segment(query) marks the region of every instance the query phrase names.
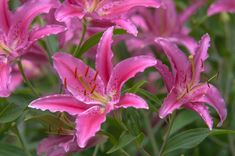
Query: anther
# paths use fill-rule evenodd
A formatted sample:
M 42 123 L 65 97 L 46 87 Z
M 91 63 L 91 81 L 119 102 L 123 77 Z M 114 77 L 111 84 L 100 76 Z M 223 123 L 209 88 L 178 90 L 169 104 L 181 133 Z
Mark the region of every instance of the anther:
M 65 90 L 67 87 L 67 80 L 68 79 L 64 78 L 64 84 Z
M 77 68 L 76 66 L 74 73 L 75 78 L 77 78 Z
M 92 88 L 90 93 L 93 94 L 94 90 L 95 90 L 97 85 L 95 83 L 94 86 Z
M 85 77 L 87 77 L 90 67 L 88 65 L 85 72 Z
M 210 88 L 210 84 L 207 82 L 208 87 Z
M 205 67 L 204 66 L 204 63 L 202 59 L 201 60 L 201 68 Z
M 86 90 L 84 90 L 84 96 L 88 95 L 87 94 Z
M 96 73 L 93 79 L 93 81 L 96 81 L 97 77 L 99 72 L 97 70 Z

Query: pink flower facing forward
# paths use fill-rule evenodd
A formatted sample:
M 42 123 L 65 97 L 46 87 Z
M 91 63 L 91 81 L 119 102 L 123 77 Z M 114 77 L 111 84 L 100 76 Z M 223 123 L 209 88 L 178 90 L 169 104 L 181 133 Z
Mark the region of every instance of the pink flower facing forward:
M 77 59 L 68 54 L 62 53 L 58 53 L 53 56 L 54 62 L 54 66 L 65 86 L 72 95 L 54 95 L 41 98 L 32 102 L 28 107 L 44 110 L 48 110 L 52 112 L 65 112 L 77 116 L 76 121 L 76 136 L 78 145 L 82 148 L 86 146 L 87 142 L 91 137 L 95 136 L 96 132 L 100 130 L 101 125 L 106 119 L 106 114 L 115 109 L 121 108 L 134 107 L 140 109 L 148 109 L 147 103 L 140 97 L 134 94 L 128 93 L 121 96 L 120 94 L 123 84 L 129 79 L 135 76 L 138 72 L 142 72 L 147 68 L 155 65 L 156 61 L 153 57 L 147 56 L 140 56 L 129 58 L 119 63 L 113 68 L 111 60 L 113 55 L 111 48 L 113 27 L 110 27 L 104 34 L 98 46 L 96 58 L 96 71 L 87 66 L 79 59 Z
M 151 10 L 145 8 L 141 9 L 139 9 L 133 14 L 131 18 L 133 22 L 136 25 L 140 28 L 141 32 L 139 36 L 142 38 L 140 41 L 141 42 L 143 47 L 152 43 L 153 43 L 155 38 L 159 37 L 163 37 L 176 43 L 185 46 L 192 54 L 195 50 L 197 45 L 195 40 L 188 35 L 189 31 L 185 26 L 185 24 L 189 18 L 194 13 L 205 3 L 205 0 L 197 0 L 190 6 L 180 13 L 177 12 L 175 4 L 173 0 L 164 0 L 162 4 L 163 7 L 154 10 L 154 12 Z M 134 45 L 133 46 L 135 47 L 139 45 L 132 41 Z
M 0 74 L 1 79 L 0 88 L 0 97 L 6 97 L 10 95 L 11 89 L 10 91 L 12 81 L 11 74 L 12 69 L 11 69 L 14 64 L 14 60 L 26 53 L 28 48 L 37 40 L 51 34 L 57 34 L 65 30 L 65 28 L 61 26 L 55 25 L 48 25 L 44 27 L 40 28 L 39 27 L 35 28 L 30 31 L 29 28 L 34 18 L 40 14 L 49 12 L 50 9 L 57 6 L 57 1 L 49 0 L 34 0 L 27 2 L 18 8 L 15 12 L 11 12 L 8 8 L 8 0 L 0 0 L 0 69 L 1 67 Z
M 223 12 L 228 12 L 235 13 L 235 1 L 233 0 L 218 0 L 212 4 L 209 8 L 208 11 L 208 15 L 211 16 L 218 13 Z
M 194 55 L 190 55 L 188 59 L 184 53 L 177 48 L 177 46 L 165 39 L 159 39 L 155 41 L 161 45 L 165 53 L 169 60 L 172 68 L 172 73 L 168 70 L 167 66 L 158 61 L 156 68 L 162 76 L 167 88 L 169 92 L 168 96 L 166 97 L 160 110 L 159 115 L 162 118 L 173 112 L 173 111 L 182 107 L 188 108 L 198 113 L 211 130 L 213 126 L 213 122 L 209 113 L 208 107 L 203 103 L 207 103 L 215 109 L 219 115 L 220 119 L 218 126 L 221 126 L 227 115 L 225 103 L 218 90 L 213 85 L 206 82 L 201 84 L 200 79 L 200 74 L 204 69 L 204 62 L 208 56 L 207 52 L 209 45 L 210 39 L 208 33 L 202 37 L 202 38 Z
M 69 18 L 73 17 L 77 17 L 81 19 L 87 16 L 91 17 L 94 20 L 98 20 L 102 21 L 103 25 L 110 25 L 110 24 L 119 26 L 134 35 L 137 35 L 137 30 L 135 26 L 125 17 L 126 13 L 132 9 L 132 8 L 141 6 L 146 7 L 153 7 L 157 8 L 160 7 L 160 2 L 157 0 L 65 0 L 64 4 L 59 8 L 56 14 L 56 17 L 58 21 L 65 21 Z

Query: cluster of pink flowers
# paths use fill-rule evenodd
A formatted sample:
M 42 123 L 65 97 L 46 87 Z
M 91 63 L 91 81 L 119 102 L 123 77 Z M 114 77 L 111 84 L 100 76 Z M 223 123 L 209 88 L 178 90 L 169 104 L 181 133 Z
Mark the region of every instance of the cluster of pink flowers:
M 199 8 L 205 4 L 205 0 L 197 0 L 182 12 L 177 12 L 173 0 L 66 0 L 62 3 L 58 0 L 30 0 L 22 1 L 22 5 L 15 10 L 9 10 L 8 0 L 0 0 L 0 97 L 8 97 L 23 80 L 16 62 L 22 61 L 23 67 L 28 78 L 40 74 L 40 66 L 48 62 L 44 50 L 36 41 L 50 35 L 58 35 L 61 51 L 67 45 L 78 44 L 82 31 L 82 21 L 87 23 L 87 31 L 86 38 L 98 30 L 104 32 L 98 44 L 95 57 L 95 69 L 85 64 L 83 60 L 76 58 L 67 52 L 57 52 L 52 56 L 53 66 L 59 77 L 64 87 L 64 92 L 60 94 L 48 95 L 35 100 L 30 103 L 28 107 L 53 112 L 67 112 L 71 117 L 73 130 L 67 131 L 64 135 L 52 136 L 43 140 L 37 149 L 39 154 L 45 153 L 50 156 L 65 155 L 70 152 L 76 152 L 95 145 L 105 140 L 104 137 L 96 135 L 105 121 L 107 116 L 111 111 L 122 108 L 133 107 L 137 109 L 148 109 L 148 103 L 141 97 L 132 93 L 121 94 L 122 87 L 126 81 L 148 68 L 153 67 L 159 72 L 165 84 L 168 93 L 158 113 L 160 118 L 164 118 L 176 110 L 182 108 L 190 109 L 196 112 L 204 121 L 211 131 L 213 122 L 206 104 L 214 108 L 220 117 L 219 127 L 227 117 L 226 105 L 217 88 L 207 82 L 201 82 L 200 75 L 205 69 L 204 63 L 208 57 L 208 49 L 210 45 L 210 37 L 206 33 L 198 43 L 189 34 L 189 30 L 185 24 L 189 17 Z M 160 60 L 145 52 L 141 51 L 141 55 L 130 57 L 114 65 L 112 64 L 113 52 L 111 48 L 113 41 L 113 33 L 115 28 L 125 29 L 128 34 L 124 39 L 130 51 L 138 51 L 142 48 L 151 45 L 165 54 L 171 66 L 171 70 Z M 208 16 L 221 12 L 235 12 L 235 0 L 218 0 L 209 7 Z M 178 48 L 179 44 L 185 46 L 191 54 L 188 56 Z M 40 14 L 44 24 L 40 25 L 34 21 Z

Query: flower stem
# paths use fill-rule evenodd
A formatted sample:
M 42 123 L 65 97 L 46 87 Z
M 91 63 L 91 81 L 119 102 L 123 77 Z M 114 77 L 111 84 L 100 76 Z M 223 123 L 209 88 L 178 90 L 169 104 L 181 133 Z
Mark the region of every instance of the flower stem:
M 161 145 L 160 151 L 158 155 L 159 156 L 163 156 L 164 149 L 169 138 L 171 129 L 172 127 L 175 116 L 175 113 L 173 113 L 169 118 L 169 125 L 166 132 L 164 137 L 162 147 Z
M 99 149 L 99 145 L 96 145 L 95 149 L 92 155 L 93 156 L 97 156 L 98 151 Z
M 154 135 L 154 133 L 150 124 L 150 122 L 146 113 L 144 113 L 144 117 L 145 123 L 147 130 L 148 135 L 152 146 L 154 155 L 157 155 L 158 151 L 159 153 L 158 147 L 154 138 L 155 138 Z
M 21 145 L 25 152 L 27 156 L 32 156 L 30 152 L 24 142 L 22 138 L 18 128 L 16 124 L 15 123 L 14 129 L 17 136 Z
M 83 20 L 82 23 L 82 33 L 79 43 L 75 49 L 73 53 L 73 56 L 78 57 L 80 57 L 80 54 L 79 54 L 81 47 L 82 44 L 87 30 L 87 24 L 86 20 Z
M 26 76 L 21 62 L 19 59 L 17 62 L 19 70 L 22 76 L 24 81 L 27 85 L 32 91 L 34 94 L 34 95 L 38 97 L 39 95 L 39 94 L 35 89 L 31 83 Z

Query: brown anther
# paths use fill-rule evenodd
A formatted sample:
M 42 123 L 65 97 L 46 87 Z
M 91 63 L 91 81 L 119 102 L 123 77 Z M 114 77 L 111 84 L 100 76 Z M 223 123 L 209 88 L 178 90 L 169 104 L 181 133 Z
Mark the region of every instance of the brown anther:
M 210 89 L 210 85 L 208 81 L 207 84 Z
M 84 90 L 84 96 L 88 95 L 87 94 L 86 90 Z
M 88 65 L 85 72 L 85 77 L 87 77 L 90 67 Z
M 67 87 L 67 80 L 68 79 L 64 78 L 64 84 L 65 90 Z
M 202 59 L 201 60 L 201 68 L 204 68 L 204 63 Z
M 189 89 L 187 84 L 186 89 L 187 93 L 189 93 Z
M 92 88 L 90 93 L 93 94 L 94 90 L 95 90 L 97 85 L 95 83 L 94 86 Z
M 74 71 L 74 77 L 77 78 L 77 66 Z
M 97 77 L 99 72 L 97 70 L 96 73 L 93 79 L 93 81 L 96 81 Z

